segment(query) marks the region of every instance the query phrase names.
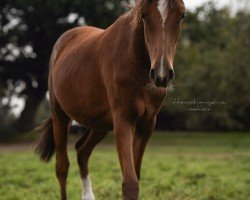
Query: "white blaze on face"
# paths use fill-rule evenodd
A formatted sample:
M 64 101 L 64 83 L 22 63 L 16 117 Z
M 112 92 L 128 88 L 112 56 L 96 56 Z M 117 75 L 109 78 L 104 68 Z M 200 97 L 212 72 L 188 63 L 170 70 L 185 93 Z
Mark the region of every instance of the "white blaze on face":
M 162 25 L 164 28 L 164 25 L 166 18 L 167 15 L 166 14 L 168 6 L 168 0 L 159 0 L 158 3 L 158 7 L 157 7 L 162 19 Z
M 162 54 L 160 66 L 160 70 L 159 75 L 162 80 L 164 77 L 164 57 Z
M 83 182 L 83 187 L 84 185 L 82 196 L 82 200 L 95 200 L 94 193 L 93 195 L 91 180 L 89 175 L 88 174 L 86 178 L 82 180 Z
M 158 3 L 158 4 L 157 8 L 161 16 L 162 20 L 162 24 L 163 38 L 164 42 L 163 43 L 163 50 L 161 60 L 160 72 L 159 74 L 162 79 L 164 76 L 164 57 L 165 45 L 164 47 L 165 39 L 165 22 L 167 17 L 168 1 L 169 0 L 159 0 Z

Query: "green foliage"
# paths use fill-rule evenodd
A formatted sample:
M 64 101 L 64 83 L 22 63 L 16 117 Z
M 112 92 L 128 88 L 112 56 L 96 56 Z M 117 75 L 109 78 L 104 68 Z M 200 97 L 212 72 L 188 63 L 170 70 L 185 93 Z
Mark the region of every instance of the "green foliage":
M 177 52 L 175 67 L 177 77 L 175 81 L 176 91 L 167 98 L 166 106 L 160 114 L 158 128 L 177 130 L 250 130 L 250 95 L 249 91 L 250 79 L 250 37 L 250 12 L 246 9 L 234 14 L 227 8 L 218 8 L 212 3 L 208 3 L 189 13 L 184 21 L 182 34 Z M 25 108 L 19 121 L 22 126 L 31 125 L 40 103 L 44 98 L 47 88 L 48 62 L 52 47 L 58 37 L 65 31 L 84 23 L 104 28 L 111 24 L 123 11 L 120 0 L 65 0 L 61 1 L 45 0 L 1 0 L 0 7 L 0 95 L 9 98 L 16 93 L 26 101 Z M 208 112 L 199 112 L 189 111 L 186 106 L 175 105 L 171 104 L 176 98 L 182 100 L 190 100 L 211 101 L 216 100 L 225 101 L 226 105 L 217 105 Z M 8 104 L 0 114 L 0 118 L 3 118 L 10 108 Z M 43 117 L 47 114 L 37 114 Z
M 249 172 L 250 160 L 250 139 L 249 134 L 188 134 L 184 135 L 178 134 L 156 134 L 152 137 L 151 144 L 147 150 L 143 161 L 140 188 L 140 200 L 150 200 L 154 199 L 161 200 L 210 200 L 214 199 L 229 200 L 244 200 L 249 199 L 250 193 L 250 176 Z M 59 199 L 59 186 L 56 179 L 54 168 L 55 167 L 54 160 L 47 165 L 40 162 L 38 158 L 32 152 L 23 150 L 14 150 L 9 146 L 10 152 L 0 153 L 0 190 L 1 198 L 6 200 L 17 199 L 41 200 L 46 199 Z M 110 138 L 108 138 L 108 142 L 100 146 L 94 151 L 90 161 L 90 172 L 96 199 L 106 200 L 121 199 L 121 173 L 117 156 L 114 144 L 110 145 Z M 70 155 L 71 164 L 68 181 L 68 195 L 69 199 L 80 199 L 81 191 L 81 183 L 75 153 L 72 149 Z
M 41 124 L 41 123 L 44 119 L 49 118 L 51 113 L 48 99 L 46 98 L 40 105 L 38 109 L 35 121 L 35 124 Z
M 34 116 L 47 91 L 48 69 L 49 58 L 54 44 L 60 35 L 66 31 L 77 26 L 85 24 L 104 28 L 111 24 L 123 11 L 121 4 L 121 0 L 65 0 L 61 1 L 47 0 L 1 0 L 0 5 L 0 69 L 0 88 L 4 90 L 8 90 L 9 86 L 14 87 L 14 91 L 26 101 L 25 108 L 17 124 L 17 128 L 21 131 L 31 128 L 35 117 Z M 24 86 L 20 92 L 20 85 Z
M 35 87 L 32 81 L 38 82 L 38 88 L 39 86 L 39 80 L 47 77 L 48 60 L 53 46 L 58 37 L 64 32 L 69 29 L 77 26 L 82 23 L 103 28 L 106 27 L 119 16 L 122 11 L 120 4 L 121 1 L 109 0 L 87 1 L 71 0 L 57 1 L 49 0 L 43 1 L 39 0 L 35 1 L 31 0 L 2 0 L 0 6 L 2 12 L 0 14 L 0 40 L 2 49 L 0 58 L 2 70 L 1 71 L 1 78 L 12 79 L 16 81 L 20 79 L 22 80 L 31 87 Z M 12 48 L 5 46 L 10 44 L 20 50 L 19 54 L 15 55 Z M 27 45 L 31 46 L 34 52 L 26 52 Z M 14 58 L 15 62 L 7 62 L 10 58 Z M 68 17 L 73 14 L 75 16 L 70 20 Z
M 250 82 L 250 47 L 250 41 L 249 37 L 250 33 L 250 13 L 246 11 L 239 11 L 236 15 L 232 15 L 229 9 L 225 8 L 219 9 L 215 7 L 215 5 L 210 3 L 199 8 L 195 12 L 188 13 L 187 18 L 183 25 L 183 30 L 179 45 L 177 52 L 175 67 L 177 76 L 175 83 L 177 85 L 176 90 L 170 97 L 167 102 L 167 107 L 164 111 L 169 118 L 172 117 L 177 122 L 172 129 L 179 129 L 178 122 L 182 122 L 182 128 L 190 130 L 249 130 L 250 108 L 250 94 L 249 90 Z M 209 112 L 197 112 L 186 110 L 188 106 L 182 107 L 171 104 L 176 97 L 182 100 L 188 100 L 213 101 L 214 99 L 218 101 L 223 101 L 227 104 L 214 106 Z

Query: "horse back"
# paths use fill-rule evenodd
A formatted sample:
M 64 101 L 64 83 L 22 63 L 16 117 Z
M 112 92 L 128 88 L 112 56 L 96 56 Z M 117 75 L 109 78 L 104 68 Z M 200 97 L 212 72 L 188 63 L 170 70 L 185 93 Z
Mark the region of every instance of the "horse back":
M 50 60 L 50 68 L 53 66 L 55 66 L 55 64 L 58 58 L 63 51 L 67 49 L 68 46 L 73 46 L 80 43 L 83 43 L 91 37 L 93 37 L 97 35 L 100 35 L 104 30 L 99 28 L 88 26 L 83 26 L 75 28 L 69 30 L 62 34 L 56 42 L 53 48 L 53 49 Z

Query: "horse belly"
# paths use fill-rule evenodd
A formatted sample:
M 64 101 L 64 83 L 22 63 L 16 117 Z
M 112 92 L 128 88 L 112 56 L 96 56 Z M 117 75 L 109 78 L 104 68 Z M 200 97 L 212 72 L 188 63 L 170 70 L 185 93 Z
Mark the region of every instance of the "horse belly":
M 108 101 L 106 96 L 105 91 L 100 89 L 96 90 L 89 88 L 91 92 L 86 92 L 84 95 L 82 92 L 82 101 L 77 104 L 79 106 L 72 106 L 71 110 L 72 118 L 84 126 L 86 126 L 97 130 L 104 131 L 109 131 L 113 129 L 112 117 Z
M 93 68 L 89 67 L 74 68 L 69 66 L 66 71 L 62 69 L 58 70 L 57 75 L 54 79 L 53 84 L 53 88 L 56 98 L 58 102 L 62 108 L 71 118 L 79 123 L 84 126 L 102 131 L 108 131 L 113 129 L 112 117 L 108 100 L 106 92 L 105 87 L 101 80 L 100 73 L 96 72 Z
M 79 99 L 79 95 L 76 95 L 68 93 L 69 96 L 73 99 L 75 99 L 73 103 L 69 104 L 68 103 L 67 101 L 63 100 L 58 100 L 61 102 L 59 102 L 63 109 L 72 119 L 76 121 L 80 124 L 87 127 L 102 131 L 107 131 L 112 130 L 113 126 L 112 120 L 112 116 L 108 105 L 103 96 L 97 96 L 93 99 L 91 94 L 84 94 L 82 93 Z

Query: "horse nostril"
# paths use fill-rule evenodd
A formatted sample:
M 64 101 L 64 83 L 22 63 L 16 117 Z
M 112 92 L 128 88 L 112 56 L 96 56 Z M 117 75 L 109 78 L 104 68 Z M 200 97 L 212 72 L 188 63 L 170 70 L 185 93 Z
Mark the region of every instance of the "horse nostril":
M 168 80 L 167 77 L 165 77 L 161 80 L 163 85 L 167 85 L 168 84 Z
M 154 80 L 155 78 L 155 71 L 156 70 L 152 69 L 150 71 L 150 78 Z
M 156 76 L 154 82 L 156 87 L 167 87 L 168 83 L 168 78 L 166 77 L 163 78 L 157 75 Z
M 174 79 L 175 75 L 174 70 L 172 68 L 169 72 L 169 78 L 170 80 Z
M 155 85 L 157 86 L 161 86 L 162 85 L 162 81 L 161 77 L 157 76 L 155 78 Z

